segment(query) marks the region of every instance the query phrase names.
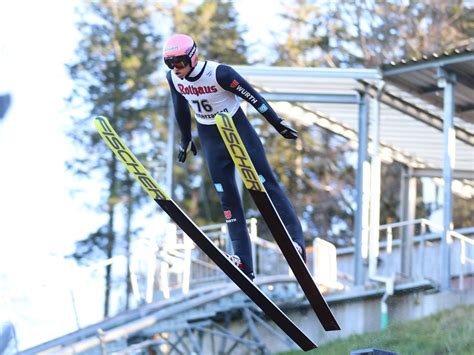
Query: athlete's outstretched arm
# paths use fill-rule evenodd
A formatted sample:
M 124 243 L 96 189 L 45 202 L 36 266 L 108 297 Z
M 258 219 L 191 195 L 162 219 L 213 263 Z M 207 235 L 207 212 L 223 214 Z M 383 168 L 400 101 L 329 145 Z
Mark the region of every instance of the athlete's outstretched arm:
M 178 159 L 179 162 L 184 163 L 190 150 L 195 156 L 197 154 L 197 150 L 192 140 L 191 127 L 191 116 L 188 103 L 186 99 L 182 95 L 176 91 L 171 78 L 171 70 L 167 74 L 167 78 L 169 85 L 176 119 L 181 133 L 181 137 L 179 146 Z
M 239 74 L 231 67 L 221 63 L 216 70 L 216 80 L 222 88 L 235 94 L 251 104 L 257 111 L 261 113 L 270 124 L 274 126 L 277 131 L 283 136 L 288 139 L 297 139 L 297 131 L 290 127 L 285 121 L 280 118 L 264 98 Z
M 171 76 L 171 70 L 167 74 L 167 79 L 169 84 L 175 115 L 181 134 L 181 144 L 187 145 L 192 139 L 191 132 L 191 115 L 188 103 L 184 96 L 179 93 L 175 88 L 172 81 Z

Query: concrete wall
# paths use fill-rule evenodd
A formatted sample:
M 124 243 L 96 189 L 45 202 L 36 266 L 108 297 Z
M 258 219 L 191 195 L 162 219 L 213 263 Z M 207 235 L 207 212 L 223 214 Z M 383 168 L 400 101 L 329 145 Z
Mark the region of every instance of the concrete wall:
M 325 332 L 318 320 L 310 308 L 306 306 L 291 310 L 286 310 L 289 317 L 314 341 L 319 345 L 335 339 L 368 332 L 380 330 L 380 302 L 382 290 L 378 292 L 373 292 L 361 297 L 348 298 L 342 301 L 330 302 L 331 307 L 342 329 L 341 331 Z M 474 304 L 474 293 L 472 289 L 463 291 L 456 291 L 444 293 L 429 293 L 421 290 L 396 294 L 387 300 L 390 323 L 420 319 L 443 310 L 455 307 L 462 304 Z M 261 326 L 257 324 L 257 328 L 265 344 L 272 353 L 291 350 L 290 348 Z M 235 321 L 229 329 L 234 335 L 245 330 L 243 322 Z M 252 352 L 241 350 L 236 354 L 252 354 Z M 297 346 L 293 344 L 294 350 Z

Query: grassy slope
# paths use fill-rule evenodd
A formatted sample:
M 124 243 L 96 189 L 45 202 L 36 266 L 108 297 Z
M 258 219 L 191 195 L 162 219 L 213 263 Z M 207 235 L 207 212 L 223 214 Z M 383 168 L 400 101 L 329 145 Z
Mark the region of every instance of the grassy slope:
M 392 325 L 385 331 L 356 335 L 328 343 L 315 350 L 306 353 L 302 352 L 290 352 L 281 354 L 306 354 L 339 355 L 350 354 L 351 350 L 374 348 L 395 352 L 405 355 L 442 355 L 446 354 L 467 355 L 474 355 L 474 306 L 459 306 L 457 308 L 439 313 L 424 319 Z

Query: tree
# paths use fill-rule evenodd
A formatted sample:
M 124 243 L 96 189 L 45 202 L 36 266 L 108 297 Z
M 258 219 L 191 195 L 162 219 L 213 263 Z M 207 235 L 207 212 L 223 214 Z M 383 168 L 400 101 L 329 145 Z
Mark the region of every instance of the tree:
M 239 24 L 238 15 L 235 9 L 232 1 L 220 0 L 204 0 L 201 4 L 194 9 L 187 11 L 183 1 L 178 1 L 178 5 L 172 9 L 172 15 L 174 23 L 175 31 L 179 33 L 185 33 L 191 35 L 198 45 L 200 57 L 210 60 L 228 64 L 247 64 L 247 47 L 243 38 L 245 31 Z
M 355 171 L 353 166 L 348 163 L 349 158 L 352 153 L 348 143 L 345 139 L 317 126 L 297 126 L 299 137 L 295 143 L 284 141 L 272 131 L 272 127 L 263 124 L 261 128 L 261 135 L 264 139 L 269 160 L 293 204 L 302 223 L 305 234 L 306 242 L 311 241 L 316 237 L 323 238 L 339 245 L 347 244 L 353 229 Z
M 467 15 L 473 11 L 465 11 L 463 0 L 447 1 L 440 0 L 406 1 L 400 0 L 390 1 L 355 1 L 345 0 L 337 3 L 329 12 L 329 16 L 342 24 L 346 31 L 333 31 L 329 35 L 335 46 L 343 49 L 341 56 L 338 50 L 333 55 L 336 62 L 343 63 L 358 63 L 366 67 L 374 67 L 395 60 L 406 58 L 417 57 L 454 48 L 459 43 L 469 38 L 469 22 L 472 27 L 472 16 Z
M 472 11 L 465 11 L 462 0 L 450 2 L 436 0 L 416 1 L 396 1 L 347 0 L 336 2 L 326 2 L 318 0 L 295 0 L 291 3 L 285 2 L 285 12 L 280 16 L 288 28 L 287 35 L 275 47 L 278 58 L 274 64 L 290 66 L 367 67 L 376 67 L 389 61 L 409 57 L 419 57 L 423 54 L 443 51 L 466 42 L 472 33 L 473 21 Z M 315 172 L 313 184 L 325 186 L 325 176 L 332 176 L 337 182 L 338 190 L 331 189 L 332 193 L 316 188 L 316 194 L 327 198 L 313 200 L 311 205 L 295 196 L 296 204 L 304 206 L 312 211 L 316 208 L 320 208 L 319 212 L 323 217 L 316 226 L 329 237 L 334 233 L 327 224 L 329 220 L 335 230 L 340 230 L 341 218 L 346 222 L 342 224 L 349 227 L 353 217 L 349 207 L 353 202 L 354 188 L 350 179 L 346 180 L 346 175 L 340 174 L 348 169 L 352 172 L 349 165 L 342 163 L 348 153 L 339 149 L 345 145 L 332 137 L 332 143 L 325 145 L 324 158 L 313 151 L 309 154 L 315 154 L 314 165 L 307 163 L 311 160 L 305 154 L 305 173 L 311 175 Z M 382 200 L 381 219 L 382 224 L 397 218 L 397 212 L 399 181 L 401 170 L 396 164 L 382 168 L 383 189 L 387 192 Z M 312 139 L 306 139 L 310 146 L 317 147 L 319 137 L 315 134 Z M 275 147 L 275 154 L 281 159 L 286 153 Z M 304 222 L 309 223 L 306 217 L 307 213 L 301 210 Z M 344 196 L 346 200 L 340 209 L 334 207 L 344 201 Z M 304 137 L 306 128 L 300 127 Z M 325 159 L 332 163 L 324 163 Z M 309 187 L 302 183 L 305 188 Z
M 276 44 L 275 49 L 278 58 L 271 64 L 278 66 L 319 66 L 324 65 L 325 53 L 329 52 L 329 38 L 324 29 L 324 18 L 321 17 L 321 6 L 314 1 L 296 0 L 291 4 L 286 3 L 285 8 L 285 12 L 280 15 L 283 23 L 287 23 L 287 33 L 282 42 Z
M 296 127 L 299 132 L 299 139 L 294 146 L 286 142 L 281 144 L 268 128 L 262 127 L 262 133 L 268 140 L 266 144 L 270 162 L 286 188 L 301 220 L 308 242 L 318 236 L 338 244 L 347 244 L 352 233 L 355 193 L 354 185 L 355 169 L 348 162 L 348 156 L 352 154 L 347 141 L 329 131 L 316 126 L 301 126 Z M 310 67 L 321 66 L 336 66 L 331 55 L 333 45 L 330 39 L 330 34 L 325 26 L 327 19 L 326 14 L 331 4 L 315 1 L 297 0 L 290 4 L 285 3 L 285 10 L 281 15 L 283 23 L 287 24 L 287 35 L 274 47 L 278 58 L 272 65 Z
M 319 0 L 295 0 L 290 4 L 286 3 L 286 12 L 280 16 L 288 23 L 288 34 L 285 41 L 276 47 L 283 61 L 309 66 L 318 64 L 333 67 L 352 67 L 357 66 L 374 67 L 393 60 L 444 51 L 462 45 L 472 39 L 474 24 L 473 11 L 468 9 L 463 0 L 448 1 L 436 0 L 412 1 L 397 0 L 391 1 L 355 0 L 347 0 L 335 2 L 326 2 Z
M 102 0 L 98 1 L 86 1 L 80 12 L 81 18 L 77 25 L 82 37 L 76 51 L 77 60 L 68 66 L 69 73 L 74 82 L 74 89 L 69 99 L 71 107 L 78 108 L 77 113 L 72 119 L 73 127 L 68 133 L 78 149 L 75 158 L 67 165 L 71 172 L 79 176 L 97 179 L 103 188 L 103 192 L 98 200 L 93 202 L 94 209 L 106 215 L 106 223 L 86 238 L 76 243 L 76 250 L 73 255 L 75 259 L 82 262 L 88 259 L 112 258 L 120 245 L 124 248 L 123 254 L 129 257 L 130 242 L 133 231 L 131 226 L 133 214 L 142 201 L 139 188 L 135 189 L 132 180 L 92 127 L 92 116 L 97 115 L 107 116 L 117 132 L 129 142 L 132 147 L 137 140 L 156 154 L 158 148 L 153 140 L 161 137 L 161 118 L 157 116 L 158 99 L 156 78 L 154 76 L 158 59 L 157 50 L 160 38 L 155 32 L 152 15 L 146 1 L 122 1 Z M 112 268 L 109 264 L 106 269 L 104 307 L 104 316 L 109 316 L 112 279 Z M 122 217 L 126 224 L 125 235 L 121 236 L 116 230 L 117 219 Z M 127 307 L 130 287 L 127 282 Z

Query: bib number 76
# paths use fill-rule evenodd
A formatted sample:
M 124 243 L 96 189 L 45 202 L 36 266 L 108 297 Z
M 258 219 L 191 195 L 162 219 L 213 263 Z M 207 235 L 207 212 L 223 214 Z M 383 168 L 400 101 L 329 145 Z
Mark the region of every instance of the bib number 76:
M 192 102 L 197 108 L 198 112 L 202 112 L 202 110 L 203 110 L 207 112 L 211 112 L 213 110 L 211 105 L 209 104 L 208 100 L 200 100 L 202 101 L 197 100 L 193 100 Z

